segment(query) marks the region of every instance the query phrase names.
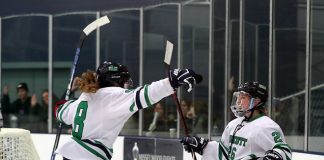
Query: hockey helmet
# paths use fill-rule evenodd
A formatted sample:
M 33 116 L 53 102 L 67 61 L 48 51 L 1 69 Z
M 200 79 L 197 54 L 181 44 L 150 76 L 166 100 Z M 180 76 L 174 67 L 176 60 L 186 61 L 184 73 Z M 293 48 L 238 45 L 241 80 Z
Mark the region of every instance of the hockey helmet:
M 240 84 L 237 89 L 238 92 L 242 91 L 247 93 L 251 95 L 251 97 L 256 98 L 260 98 L 261 102 L 265 103 L 266 102 L 268 97 L 268 93 L 267 89 L 264 85 L 260 84 L 257 82 L 245 82 L 247 83 Z
M 247 83 L 240 84 L 237 89 L 237 91 L 233 93 L 231 108 L 232 111 L 236 117 L 242 117 L 247 115 L 245 114 L 249 112 L 247 111 L 252 111 L 253 109 L 258 108 L 264 106 L 267 100 L 268 96 L 267 90 L 265 86 L 260 84 L 257 82 L 245 82 Z M 255 107 L 254 100 L 255 98 L 259 98 L 261 102 L 256 106 Z
M 100 88 L 112 86 L 116 86 L 116 84 L 121 87 L 124 87 L 124 84 L 129 81 L 130 81 L 130 77 L 131 78 L 129 73 L 127 67 L 119 63 L 105 61 L 101 64 L 99 66 L 96 72 L 97 73 L 97 77 L 99 84 L 99 86 Z

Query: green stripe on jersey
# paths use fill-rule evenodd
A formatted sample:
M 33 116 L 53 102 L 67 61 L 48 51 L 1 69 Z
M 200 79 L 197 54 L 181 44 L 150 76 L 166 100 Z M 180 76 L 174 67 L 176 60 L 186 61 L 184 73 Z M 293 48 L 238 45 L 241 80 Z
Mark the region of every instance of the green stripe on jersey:
M 59 112 L 60 115 L 59 115 L 58 119 L 62 122 L 64 122 L 62 118 L 64 112 L 72 102 L 76 101 L 75 100 L 71 100 L 67 102 L 62 106 L 62 108 Z
M 134 101 L 130 107 L 130 112 L 134 112 L 135 103 Z
M 148 108 L 149 107 L 152 105 L 149 99 L 148 92 L 148 85 L 145 85 L 144 88 L 144 94 L 145 100 L 147 104 Z
M 104 160 L 109 160 L 106 158 L 104 158 L 106 157 L 102 155 L 95 150 L 90 147 L 86 144 L 80 140 L 74 137 L 71 138 L 74 140 L 83 147 L 90 152 L 100 158 Z
M 248 156 L 252 159 L 250 160 L 257 160 L 259 158 L 254 154 L 252 154 Z
M 272 148 L 280 148 L 278 149 L 284 148 L 288 149 L 291 154 L 291 148 L 288 144 L 284 144 L 280 143 L 282 144 L 277 144 Z
M 126 92 L 124 93 L 128 93 L 133 92 L 136 90 L 134 89 L 128 89 L 124 91 Z
M 219 142 L 218 152 L 219 160 L 222 160 L 223 154 L 221 146 L 222 147 Z
M 227 153 L 229 150 L 224 144 L 222 141 L 219 141 L 219 144 L 224 148 Z

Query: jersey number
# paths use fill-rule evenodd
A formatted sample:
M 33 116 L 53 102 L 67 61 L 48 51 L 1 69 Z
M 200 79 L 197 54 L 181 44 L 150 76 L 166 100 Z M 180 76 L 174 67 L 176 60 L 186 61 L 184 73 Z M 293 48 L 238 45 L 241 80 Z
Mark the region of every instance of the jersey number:
M 87 101 L 81 101 L 78 106 L 77 109 L 76 114 L 74 120 L 74 124 L 72 132 L 73 137 L 75 137 L 79 139 L 81 139 L 83 131 L 84 125 L 84 119 L 85 121 L 88 105 Z
M 228 156 L 230 160 L 234 160 L 235 156 L 235 153 L 237 149 L 235 148 L 237 147 L 231 147 L 233 148 L 229 147 L 231 148 L 230 151 L 229 155 Z
M 274 139 L 275 143 L 283 142 L 279 132 L 275 131 L 276 132 L 272 132 L 272 135 Z

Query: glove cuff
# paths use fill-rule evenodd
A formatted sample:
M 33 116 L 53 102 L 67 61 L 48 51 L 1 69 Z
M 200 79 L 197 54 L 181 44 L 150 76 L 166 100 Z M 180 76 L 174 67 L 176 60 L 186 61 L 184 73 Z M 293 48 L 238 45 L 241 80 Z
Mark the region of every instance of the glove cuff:
M 173 69 L 175 70 L 170 70 L 169 73 L 169 80 L 170 84 L 174 90 L 175 89 L 178 88 L 180 85 L 177 80 L 176 77 L 177 79 L 176 75 L 180 72 L 179 71 L 178 69 Z

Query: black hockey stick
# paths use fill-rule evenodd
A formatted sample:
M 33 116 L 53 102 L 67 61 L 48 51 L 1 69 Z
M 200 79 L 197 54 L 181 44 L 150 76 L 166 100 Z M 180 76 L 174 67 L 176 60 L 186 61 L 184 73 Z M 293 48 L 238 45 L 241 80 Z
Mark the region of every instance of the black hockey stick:
M 89 34 L 98 28 L 110 22 L 107 16 L 104 16 L 94 21 L 85 27 L 81 33 L 79 41 L 77 45 L 76 52 L 71 70 L 71 74 L 65 97 L 65 100 L 68 100 L 71 92 L 72 84 L 75 74 L 75 72 L 77 65 L 81 49 L 86 38 Z M 57 131 L 55 140 L 52 152 L 51 159 L 52 160 L 54 160 L 56 155 L 55 152 L 56 148 L 57 149 L 61 133 L 63 126 L 61 121 L 58 126 L 58 130 Z
M 171 42 L 167 41 L 166 46 L 164 62 L 165 66 L 166 75 L 170 78 L 170 73 L 169 75 L 170 68 L 171 56 L 172 58 L 173 44 Z M 180 116 L 180 120 L 182 124 L 186 136 L 189 136 L 189 133 L 188 128 L 185 121 L 184 116 L 182 111 L 181 106 L 178 99 L 176 90 L 174 90 L 174 94 L 173 92 L 172 97 L 174 101 L 176 104 L 178 112 Z M 191 151 L 192 159 L 197 160 L 195 153 L 192 149 Z

